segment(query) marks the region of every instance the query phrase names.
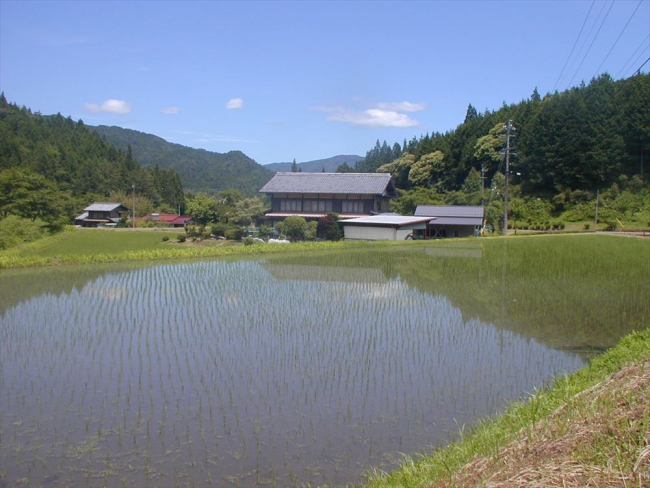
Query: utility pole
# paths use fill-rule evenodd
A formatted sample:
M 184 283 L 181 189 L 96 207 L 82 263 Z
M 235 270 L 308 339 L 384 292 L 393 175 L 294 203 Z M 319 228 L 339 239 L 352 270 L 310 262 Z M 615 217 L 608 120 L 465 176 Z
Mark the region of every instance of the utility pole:
M 135 229 L 135 188 L 136 188 L 135 184 L 132 184 L 132 228 Z
M 487 171 L 485 164 L 482 164 L 481 169 L 481 203 L 482 207 L 484 204 L 484 189 L 486 177 L 485 175 Z
M 512 126 L 512 121 L 508 119 L 506 127 L 506 137 L 505 158 L 506 162 L 505 171 L 505 178 L 504 201 L 504 212 L 503 233 L 504 237 L 508 235 L 508 206 L 509 176 L 510 170 L 509 166 L 510 152 L 510 144 L 511 132 L 515 130 Z

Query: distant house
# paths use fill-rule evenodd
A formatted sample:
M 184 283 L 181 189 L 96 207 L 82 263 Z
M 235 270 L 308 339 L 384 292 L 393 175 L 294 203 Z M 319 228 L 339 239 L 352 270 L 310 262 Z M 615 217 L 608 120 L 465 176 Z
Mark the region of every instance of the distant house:
M 384 214 L 358 218 L 339 220 L 344 230 L 344 238 L 347 240 L 402 240 L 412 238 L 419 232 L 424 236 L 426 231 L 427 224 L 436 218 L 428 217 L 403 216 L 395 214 Z
M 143 222 L 152 221 L 155 223 L 162 223 L 163 225 L 167 225 L 171 227 L 183 227 L 188 224 L 192 224 L 194 222 L 192 216 L 183 215 L 177 214 L 170 214 L 150 213 L 143 217 L 137 217 L 135 222 Z
M 83 227 L 96 227 L 100 225 L 115 224 L 121 219 L 128 214 L 129 208 L 120 203 L 111 203 L 97 202 L 85 208 L 84 213 L 76 217 L 74 220 L 75 225 L 79 225 Z
M 383 173 L 301 173 L 279 172 L 259 191 L 271 197 L 271 210 L 262 217 L 263 222 L 272 226 L 290 216 L 301 216 L 308 220 L 316 220 L 331 212 L 337 213 L 341 219 L 346 219 L 388 212 L 388 199 L 397 197 L 397 192 L 389 174 Z
M 427 205 L 419 205 L 416 209 L 414 216 L 435 218 L 427 226 L 425 235 L 429 238 L 466 237 L 479 235 L 483 223 L 484 215 L 484 210 L 482 206 L 449 206 Z

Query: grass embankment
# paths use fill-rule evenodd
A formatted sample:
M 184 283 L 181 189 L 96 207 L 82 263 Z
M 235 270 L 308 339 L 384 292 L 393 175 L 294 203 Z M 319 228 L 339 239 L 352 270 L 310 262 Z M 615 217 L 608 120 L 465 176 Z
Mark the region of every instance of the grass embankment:
M 421 241 L 385 241 L 367 242 L 363 241 L 343 242 L 309 242 L 293 243 L 289 246 L 283 245 L 258 244 L 246 246 L 230 241 L 209 242 L 205 247 L 188 242 L 182 244 L 177 242 L 180 231 L 165 231 L 108 229 L 72 229 L 56 235 L 6 251 L 0 251 L 0 269 L 68 264 L 85 264 L 132 261 L 161 260 L 168 259 L 273 253 L 335 248 L 339 249 L 361 247 L 402 245 L 413 245 Z M 167 242 L 162 241 L 165 236 L 170 237 Z
M 401 468 L 389 474 L 375 474 L 365 488 L 410 487 L 519 487 L 540 486 L 549 487 L 618 486 L 633 487 L 650 486 L 650 328 L 643 332 L 630 334 L 616 346 L 584 368 L 571 375 L 560 378 L 550 387 L 538 392 L 528 400 L 513 404 L 500 416 L 482 421 L 468 433 L 461 431 L 461 440 L 417 460 L 409 459 Z

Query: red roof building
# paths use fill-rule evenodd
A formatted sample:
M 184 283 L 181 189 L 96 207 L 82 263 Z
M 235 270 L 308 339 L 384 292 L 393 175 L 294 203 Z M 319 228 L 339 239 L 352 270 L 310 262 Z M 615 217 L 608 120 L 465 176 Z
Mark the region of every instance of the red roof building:
M 136 218 L 136 222 L 141 222 L 152 221 L 156 223 L 162 223 L 168 225 L 172 227 L 184 227 L 185 225 L 193 223 L 193 216 L 185 216 L 177 214 L 167 214 L 151 213 L 143 217 Z

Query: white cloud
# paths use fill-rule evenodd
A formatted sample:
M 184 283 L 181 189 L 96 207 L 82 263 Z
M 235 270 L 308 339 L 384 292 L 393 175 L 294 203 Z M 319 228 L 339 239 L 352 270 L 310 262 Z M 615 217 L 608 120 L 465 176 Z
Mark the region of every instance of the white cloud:
M 400 112 L 414 112 L 421 111 L 427 108 L 425 103 L 413 103 L 406 101 L 401 102 L 384 102 L 377 104 L 378 109 Z
M 403 112 L 414 112 L 426 109 L 426 104 L 416 104 L 408 102 L 398 102 L 396 103 L 378 103 L 375 107 L 364 110 L 355 110 L 345 107 L 330 107 L 324 106 L 314 107 L 313 110 L 324 112 L 330 114 L 327 118 L 328 121 L 332 121 L 349 123 L 360 126 L 373 127 L 390 127 L 401 128 L 418 126 L 419 122 Z
M 172 107 L 166 107 L 161 110 L 162 113 L 170 115 L 174 115 L 180 113 L 181 111 L 182 110 L 178 107 L 170 106 Z
M 243 108 L 243 100 L 240 98 L 235 98 L 229 100 L 226 105 L 226 109 L 239 109 Z
M 355 125 L 373 127 L 410 127 L 417 126 L 418 122 L 412 119 L 407 115 L 393 111 L 376 109 L 370 109 L 363 111 L 356 111 L 345 109 L 335 109 L 328 118 L 329 121 L 333 121 L 351 123 Z
M 90 103 L 86 103 L 84 106 L 86 110 L 94 113 L 99 112 L 104 112 L 118 114 L 127 114 L 131 112 L 132 108 L 131 104 L 125 101 L 113 99 L 108 99 L 101 105 L 94 104 Z

